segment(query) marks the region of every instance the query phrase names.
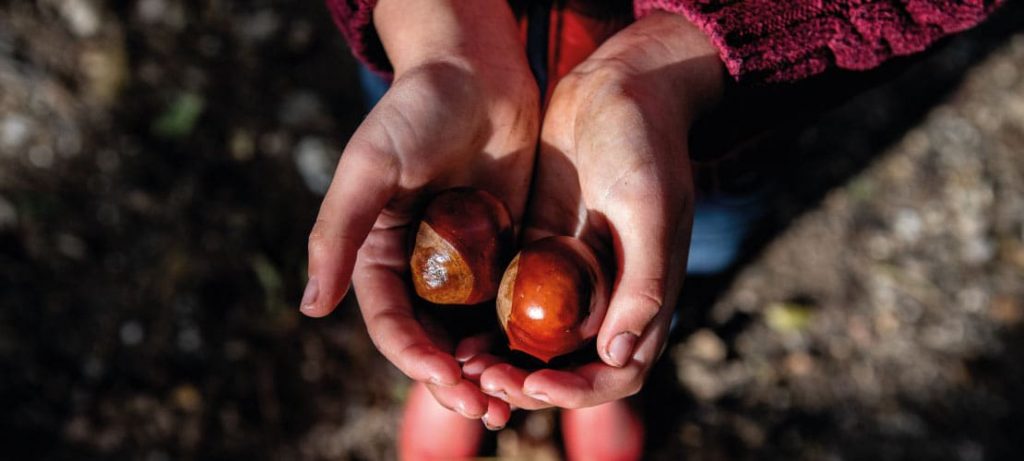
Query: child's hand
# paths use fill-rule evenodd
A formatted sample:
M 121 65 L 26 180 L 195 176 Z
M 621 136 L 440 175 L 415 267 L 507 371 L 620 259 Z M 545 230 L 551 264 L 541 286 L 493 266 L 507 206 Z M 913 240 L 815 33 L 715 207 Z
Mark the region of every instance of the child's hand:
M 526 410 L 551 405 L 569 408 L 587 407 L 633 395 L 640 389 L 650 368 L 664 347 L 674 306 L 684 277 L 693 210 L 694 196 L 687 148 L 688 126 L 699 112 L 717 101 L 722 88 L 723 68 L 714 48 L 696 28 L 680 16 L 656 14 L 643 19 L 613 36 L 558 84 L 544 119 L 538 163 L 524 236 L 527 241 L 550 235 L 576 235 L 606 252 L 617 265 L 610 305 L 595 344 L 602 360 L 567 371 L 547 369 L 529 373 L 483 355 L 465 365 L 477 369 L 476 360 L 487 361 L 489 366 L 480 377 L 482 389 Z
M 469 1 L 457 7 L 441 0 L 401 1 L 381 0 L 374 12 L 375 24 L 395 70 L 394 84 L 353 135 L 345 149 L 309 239 L 309 284 L 300 309 L 308 316 L 319 317 L 330 314 L 353 283 L 371 339 L 384 356 L 412 379 L 429 383 L 440 403 L 470 417 L 480 417 L 487 412 L 492 425 L 503 425 L 509 409 L 504 403 L 488 399 L 475 384 L 464 379 L 450 347 L 434 341 L 415 317 L 410 296 L 408 239 L 415 226 L 416 213 L 435 192 L 455 186 L 473 186 L 489 191 L 504 200 L 518 224 L 522 215 L 532 172 L 539 121 L 539 95 L 518 39 L 514 19 L 504 0 Z

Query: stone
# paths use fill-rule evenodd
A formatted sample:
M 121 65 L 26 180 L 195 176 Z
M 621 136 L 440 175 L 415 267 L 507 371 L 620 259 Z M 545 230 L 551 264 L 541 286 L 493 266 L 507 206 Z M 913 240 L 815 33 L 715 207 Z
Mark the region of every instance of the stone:
M 331 158 L 328 145 L 323 139 L 312 137 L 307 137 L 300 140 L 295 149 L 294 156 L 295 165 L 309 190 L 317 195 L 325 195 L 333 176 L 332 168 L 334 163 Z

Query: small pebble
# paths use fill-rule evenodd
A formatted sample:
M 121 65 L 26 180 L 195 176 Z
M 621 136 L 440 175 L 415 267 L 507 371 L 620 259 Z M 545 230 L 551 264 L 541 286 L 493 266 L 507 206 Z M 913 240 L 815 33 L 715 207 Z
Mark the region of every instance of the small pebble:
M 1010 295 L 1000 295 L 993 298 L 989 310 L 989 317 L 1000 324 L 1005 327 L 1013 327 L 1021 323 L 1024 318 L 1024 307 L 1018 299 Z
M 28 153 L 28 159 L 30 164 L 36 168 L 47 169 L 54 165 L 54 151 L 49 146 L 43 145 L 36 145 Z
M 166 0 L 140 0 L 136 5 L 136 10 L 139 17 L 144 23 L 159 23 L 167 13 L 168 5 Z
M 897 214 L 893 226 L 896 236 L 901 240 L 907 243 L 913 243 L 920 239 L 923 228 L 923 224 L 921 219 L 916 211 L 912 209 L 902 209 Z
M 129 321 L 122 325 L 120 329 L 120 338 L 123 344 L 130 346 L 135 346 L 140 344 L 144 339 L 145 334 L 142 325 L 136 321 Z
M 992 260 L 996 253 L 994 245 L 988 239 L 980 238 L 976 238 L 966 242 L 962 249 L 961 257 L 965 263 L 977 265 L 984 264 Z
M 680 364 L 677 372 L 678 378 L 697 399 L 704 401 L 712 401 L 716 400 L 723 395 L 726 389 L 720 379 L 705 365 L 698 362 L 685 362 Z
M 202 345 L 202 338 L 197 328 L 193 327 L 188 327 L 183 329 L 178 333 L 177 340 L 178 349 L 183 352 L 190 353 L 198 351 Z
M 690 336 L 686 343 L 685 354 L 708 363 L 717 363 L 723 361 L 727 355 L 727 348 L 723 341 L 713 332 L 707 329 L 701 329 Z
M 86 245 L 81 239 L 74 235 L 65 233 L 57 234 L 57 247 L 61 254 L 71 259 L 80 260 L 85 256 L 86 250 Z
M 241 129 L 237 129 L 232 134 L 230 138 L 229 147 L 232 157 L 237 161 L 242 162 L 247 161 L 253 158 L 255 151 L 255 143 L 251 134 L 247 130 Z
M 323 370 L 319 361 L 315 360 L 306 360 L 301 367 L 301 374 L 304 380 L 308 382 L 316 382 L 320 380 L 323 374 Z
M 17 226 L 18 222 L 18 215 L 17 210 L 13 204 L 4 197 L 0 195 L 0 230 L 8 229 Z
M 288 94 L 283 100 L 279 113 L 279 118 L 282 124 L 294 127 L 300 127 L 309 126 L 314 124 L 324 117 L 325 110 L 318 96 L 314 93 L 310 91 L 298 91 Z
M 94 0 L 63 0 L 61 6 L 61 14 L 72 33 L 79 37 L 85 38 L 93 36 L 99 31 L 101 24 L 100 13 L 97 5 Z
M 9 153 L 11 150 L 16 149 L 24 145 L 28 140 L 33 128 L 31 120 L 22 116 L 16 114 L 12 114 L 4 117 L 0 122 L 0 146 Z
M 261 42 L 267 40 L 279 30 L 280 26 L 280 19 L 274 11 L 268 9 L 259 11 L 242 18 L 236 18 L 238 22 L 237 32 L 244 40 L 254 42 Z
M 808 354 L 804 352 L 794 352 L 789 354 L 788 354 L 785 360 L 785 367 L 789 373 L 795 376 L 806 376 L 815 368 L 815 360 Z
M 172 393 L 172 399 L 176 407 L 186 412 L 193 413 L 202 408 L 203 399 L 201 394 L 195 387 L 190 384 L 182 384 L 175 388 Z
M 307 187 L 310 191 L 319 195 L 325 194 L 332 179 L 333 163 L 327 143 L 318 138 L 307 137 L 302 139 L 296 147 L 294 160 L 297 168 Z

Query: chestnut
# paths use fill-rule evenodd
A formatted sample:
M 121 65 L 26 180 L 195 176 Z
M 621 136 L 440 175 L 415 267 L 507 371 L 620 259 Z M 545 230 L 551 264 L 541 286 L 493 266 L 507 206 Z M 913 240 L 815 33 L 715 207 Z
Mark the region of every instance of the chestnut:
M 606 279 L 597 257 L 587 244 L 573 237 L 557 236 L 542 239 L 528 244 L 511 262 L 502 279 L 496 304 L 500 322 L 508 337 L 510 349 L 524 352 L 548 363 L 552 358 L 575 351 L 596 335 L 607 309 L 608 291 Z
M 510 213 L 502 201 L 489 193 L 481 190 L 463 187 L 446 190 L 436 195 L 425 209 L 417 231 L 410 261 L 413 284 L 417 295 L 431 303 L 470 305 L 493 299 L 498 289 L 502 271 L 513 251 L 514 237 Z

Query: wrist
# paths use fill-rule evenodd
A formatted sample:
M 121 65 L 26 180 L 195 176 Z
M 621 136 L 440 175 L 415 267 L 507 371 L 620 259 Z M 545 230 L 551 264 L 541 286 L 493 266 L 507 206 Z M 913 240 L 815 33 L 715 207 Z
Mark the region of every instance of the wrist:
M 711 109 L 721 100 L 725 87 L 726 72 L 717 49 L 703 32 L 683 16 L 666 12 L 656 11 L 630 25 L 603 44 L 590 58 L 600 66 L 611 66 L 621 79 L 635 82 L 637 87 L 656 92 L 662 98 L 669 94 L 675 96 L 672 100 L 680 103 L 687 119 L 695 118 Z
M 505 0 L 476 0 L 469 2 L 457 2 L 453 0 L 380 0 L 374 10 L 374 24 L 397 77 L 409 70 L 431 63 L 444 62 L 458 66 L 474 73 L 493 68 L 515 68 L 518 59 L 522 61 L 521 66 L 527 69 L 513 16 Z

